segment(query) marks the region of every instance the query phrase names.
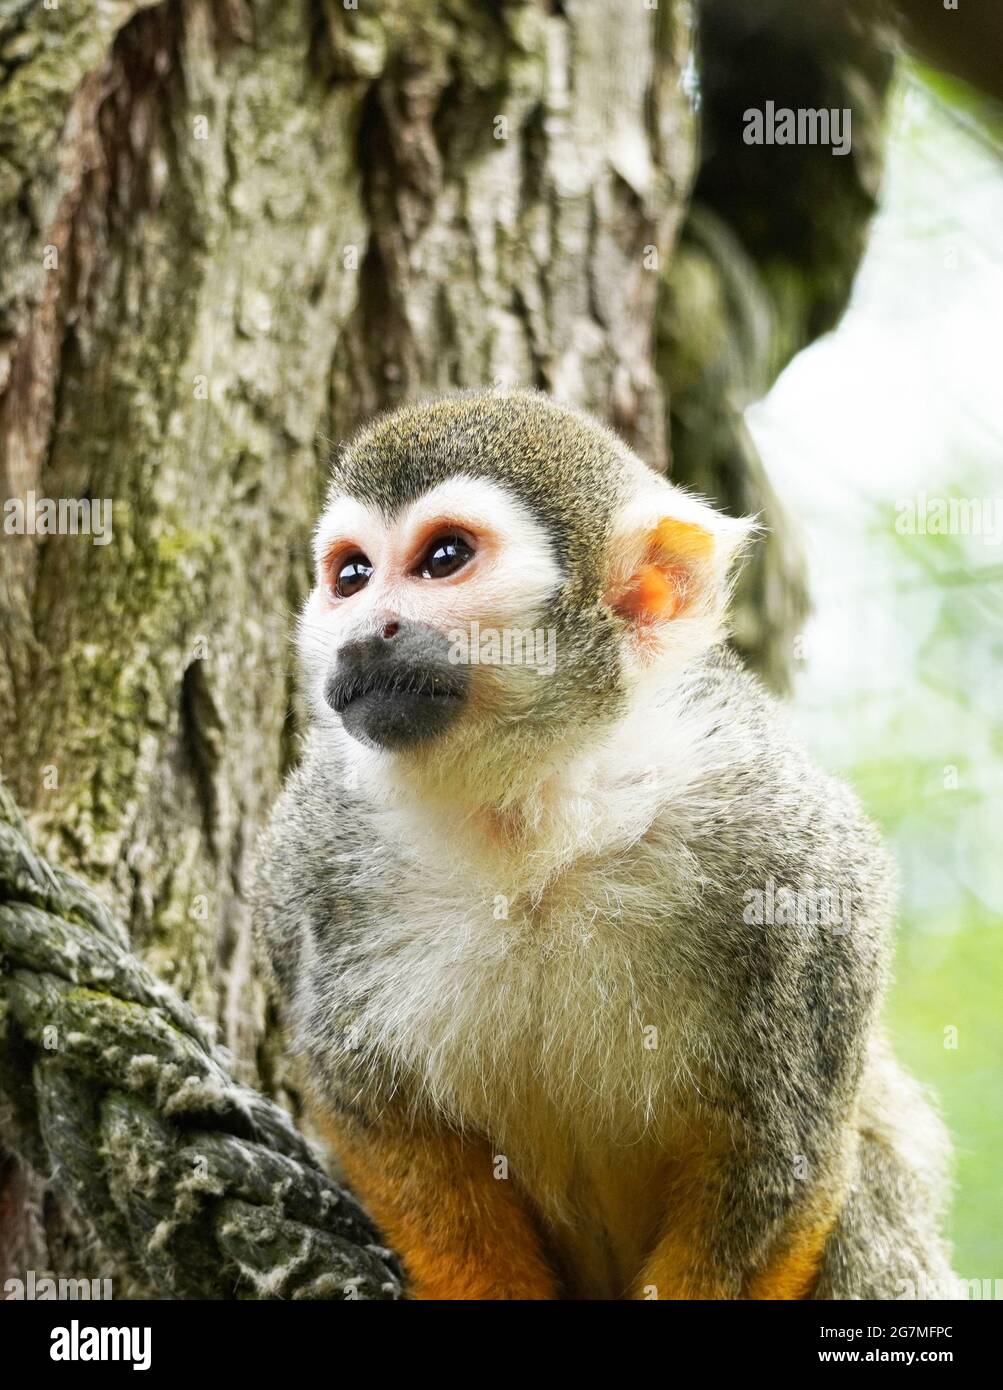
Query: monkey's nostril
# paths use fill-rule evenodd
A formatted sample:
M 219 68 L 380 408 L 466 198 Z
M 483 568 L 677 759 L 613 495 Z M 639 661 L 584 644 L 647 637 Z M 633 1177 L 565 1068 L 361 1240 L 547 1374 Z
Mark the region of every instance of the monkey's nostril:
M 383 638 L 388 640 L 394 637 L 399 630 L 399 624 L 394 621 L 386 623 L 383 627 L 381 634 Z

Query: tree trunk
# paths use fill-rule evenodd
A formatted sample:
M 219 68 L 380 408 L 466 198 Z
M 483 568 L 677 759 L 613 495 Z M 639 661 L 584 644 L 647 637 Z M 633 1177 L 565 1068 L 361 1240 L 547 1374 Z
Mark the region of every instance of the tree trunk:
M 282 1094 L 280 1053 L 250 938 L 246 902 L 255 836 L 295 748 L 288 641 L 290 617 L 308 586 L 308 543 L 331 446 L 371 412 L 422 390 L 507 381 L 541 386 L 601 411 L 657 466 L 666 465 L 662 393 L 651 364 L 657 277 L 684 205 L 695 145 L 693 111 L 679 81 L 693 42 L 681 5 L 615 7 L 593 0 L 562 12 L 534 4 L 364 4 L 171 2 L 16 8 L 0 19 L 2 223 L 0 428 L 4 497 L 113 499 L 113 537 L 3 537 L 3 772 L 47 853 L 89 878 L 126 921 L 141 957 L 219 1028 L 240 1079 Z M 23 1202 L 25 1177 L 7 1168 L 6 1199 L 26 1213 L 13 1244 L 22 1251 L 33 1226 L 38 1267 L 62 1269 L 76 1258 L 60 1211 Z
M 709 195 L 688 225 L 686 244 L 705 260 L 673 258 L 697 167 L 696 34 L 687 0 L 612 5 L 608 0 L 386 0 L 349 7 L 340 0 L 111 0 L 94 7 L 15 0 L 0 10 L 0 470 L 4 498 L 111 499 L 113 537 L 4 534 L 0 563 L 0 753 L 3 773 L 45 853 L 90 881 L 127 926 L 139 957 L 218 1028 L 238 1079 L 298 1108 L 250 935 L 246 898 L 257 831 L 296 750 L 296 696 L 288 649 L 290 618 L 309 585 L 309 541 L 331 449 L 372 412 L 427 390 L 500 383 L 536 386 L 597 411 L 657 469 L 669 467 L 669 430 L 679 435 L 674 472 L 722 499 L 756 507 L 767 494 L 732 395 L 714 386 L 723 339 L 746 385 L 763 390 L 788 354 L 830 322 L 860 252 L 859 235 L 845 241 L 838 291 L 799 275 L 813 250 L 795 245 L 763 273 L 760 247 L 745 247 L 768 315 L 767 348 L 737 334 L 725 263 L 707 250 L 716 227 L 741 244 L 741 210 Z M 20 1161 L 0 1165 L 0 1265 L 72 1273 L 85 1264 L 72 1215 Z M 772 613 L 745 636 L 746 652 L 781 686 L 804 595 L 796 551 L 773 540 Z M 686 355 L 688 286 L 711 288 L 695 354 Z M 871 204 L 843 199 L 848 225 L 861 232 Z

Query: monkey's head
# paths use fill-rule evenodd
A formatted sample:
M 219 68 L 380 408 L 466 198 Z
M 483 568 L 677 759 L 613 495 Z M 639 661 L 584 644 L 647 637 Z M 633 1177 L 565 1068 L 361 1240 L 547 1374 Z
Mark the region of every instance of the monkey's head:
M 634 698 L 720 640 L 731 562 L 749 531 L 749 523 L 724 516 L 654 473 L 607 428 L 535 392 L 472 392 L 405 407 L 377 420 L 351 442 L 339 461 L 315 539 L 316 585 L 300 618 L 299 647 L 315 712 L 322 721 L 338 721 L 353 739 L 428 774 L 458 772 L 487 796 L 519 782 L 521 770 L 548 771 L 622 717 Z

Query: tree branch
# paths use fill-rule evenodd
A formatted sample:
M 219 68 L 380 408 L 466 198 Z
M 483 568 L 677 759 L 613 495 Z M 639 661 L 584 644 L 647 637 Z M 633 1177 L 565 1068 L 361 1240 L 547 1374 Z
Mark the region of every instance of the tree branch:
M 401 1271 L 353 1197 L 328 1178 L 285 1112 L 265 1097 L 234 1081 L 209 1029 L 176 994 L 130 953 L 122 927 L 84 883 L 48 864 L 33 848 L 25 823 L 6 789 L 0 786 L 0 1126 L 4 1142 L 57 1186 L 105 1247 L 157 1295 L 175 1298 L 397 1298 L 402 1292 Z

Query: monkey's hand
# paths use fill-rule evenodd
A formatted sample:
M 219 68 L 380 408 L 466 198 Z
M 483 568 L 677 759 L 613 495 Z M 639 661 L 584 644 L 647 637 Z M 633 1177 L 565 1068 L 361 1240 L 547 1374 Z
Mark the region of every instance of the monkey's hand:
M 558 1298 L 556 1281 L 543 1256 L 528 1210 L 510 1180 L 496 1178 L 493 1156 L 485 1142 L 466 1138 L 446 1128 L 431 1130 L 401 1128 L 393 1132 L 336 1116 L 315 1116 L 341 1162 L 348 1181 L 404 1263 L 411 1297 L 433 1300 L 539 1300 Z

